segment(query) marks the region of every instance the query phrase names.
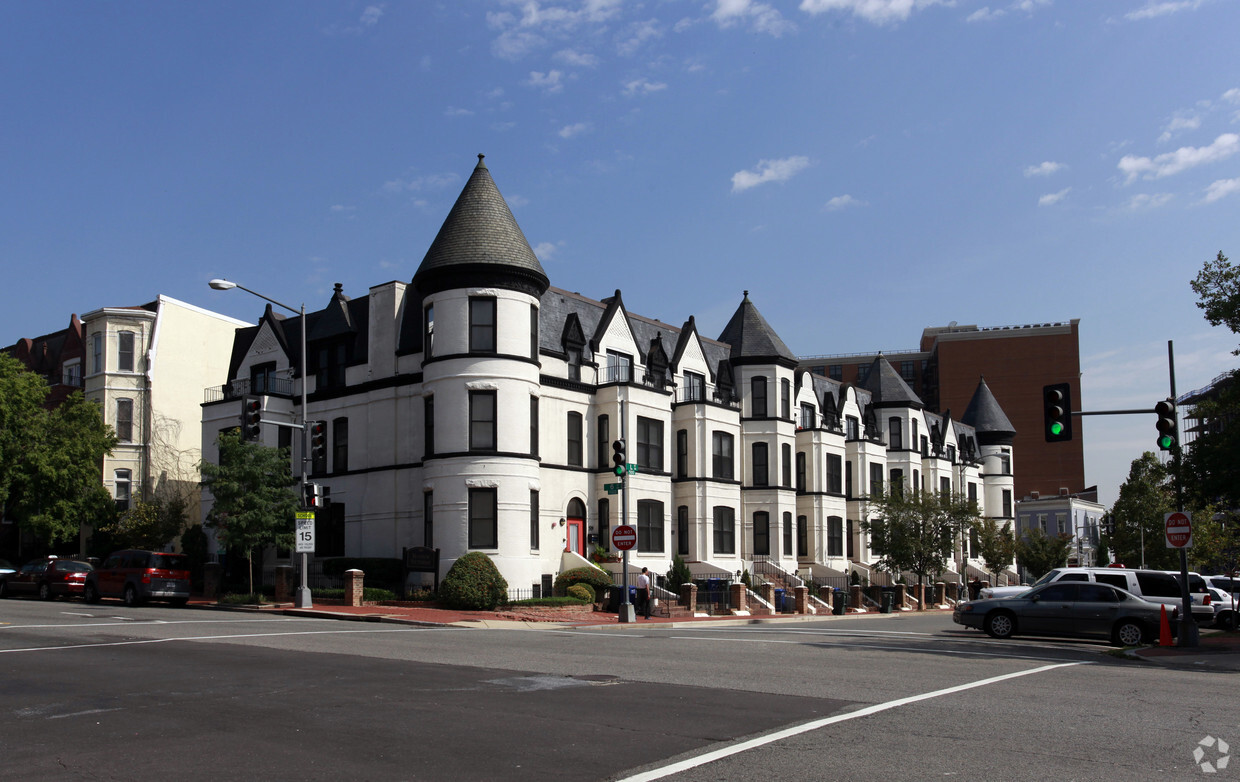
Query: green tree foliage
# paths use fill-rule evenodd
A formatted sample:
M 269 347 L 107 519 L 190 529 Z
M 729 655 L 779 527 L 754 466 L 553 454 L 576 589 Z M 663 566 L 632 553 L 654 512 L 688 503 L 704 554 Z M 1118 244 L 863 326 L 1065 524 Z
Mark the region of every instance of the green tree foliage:
M 439 601 L 449 608 L 469 610 L 491 610 L 507 599 L 507 583 L 489 557 L 481 552 L 473 551 L 458 558 L 440 584 L 438 594 Z
M 1018 564 L 1025 569 L 1031 581 L 1037 579 L 1054 568 L 1064 566 L 1072 546 L 1072 536 L 1065 533 L 1052 536 L 1048 535 L 1040 529 L 1033 529 L 1025 536 L 1015 542 L 1015 554 Z
M 1206 319 L 1212 326 L 1225 325 L 1232 333 L 1240 334 L 1240 268 L 1233 265 L 1225 255 L 1220 251 L 1214 260 L 1206 262 L 1194 280 L 1189 283 L 1199 298 L 1196 306 L 1203 310 Z M 1240 355 L 1240 348 L 1233 353 Z
M 149 501 L 138 501 L 111 523 L 103 526 L 100 530 L 111 536 L 117 547 L 158 550 L 174 540 L 185 529 L 187 504 L 183 497 L 174 496 L 167 500 L 156 498 Z
M 996 519 L 985 518 L 978 521 L 973 528 L 978 538 L 978 554 L 985 563 L 987 569 L 993 576 L 992 582 L 997 582 L 998 575 L 1014 561 L 1016 543 L 1012 530 L 1011 523 L 1006 521 L 1001 528 Z
M 681 586 L 692 581 L 692 574 L 690 570 L 682 557 L 677 554 L 673 555 L 672 564 L 666 576 L 667 589 L 675 594 L 679 595 Z
M 242 441 L 239 430 L 222 433 L 218 439 L 219 464 L 203 461 L 200 466 L 203 484 L 211 493 L 214 503 L 207 517 L 207 525 L 215 529 L 218 539 L 226 546 L 244 551 L 250 567 L 250 592 L 253 593 L 253 556 L 255 550 L 267 546 L 292 548 L 295 513 L 298 507 L 298 498 L 290 488 L 296 483 L 292 475 L 288 450 L 272 448 Z
M 577 583 L 584 583 L 590 585 L 596 594 L 602 594 L 614 584 L 610 573 L 595 566 L 584 566 L 567 570 L 559 574 L 553 583 L 553 588 L 555 596 L 564 596 L 568 587 Z
M 918 575 L 918 583 L 924 583 L 926 576 L 943 572 L 961 532 L 979 520 L 976 506 L 959 495 L 947 495 L 925 491 L 908 491 L 894 485 L 885 495 L 869 501 L 870 510 L 877 518 L 862 522 L 862 528 L 870 533 L 870 547 L 881 567 L 894 573 L 908 571 Z
M 1132 462 L 1128 477 L 1120 489 L 1118 497 L 1110 511 L 1113 528 L 1110 540 L 1115 562 L 1131 567 L 1140 566 L 1143 561 L 1148 568 L 1168 570 L 1179 568 L 1179 554 L 1165 545 L 1165 514 L 1174 510 L 1174 493 L 1168 470 L 1153 452 L 1147 452 Z
M 46 383 L 7 354 L 0 354 L 0 504 L 6 519 L 16 520 L 21 528 L 52 545 L 76 537 L 83 523 L 98 525 L 112 520 L 115 504 L 102 483 L 100 464 L 117 442 L 111 429 L 104 423 L 96 405 L 86 402 L 80 392 L 73 394 L 54 410 L 43 409 L 47 391 Z

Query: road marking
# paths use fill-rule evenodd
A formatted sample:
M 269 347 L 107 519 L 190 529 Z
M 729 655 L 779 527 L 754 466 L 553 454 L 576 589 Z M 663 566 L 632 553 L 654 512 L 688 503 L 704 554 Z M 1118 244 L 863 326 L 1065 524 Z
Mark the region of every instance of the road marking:
M 878 713 L 921 701 L 948 695 L 1013 679 L 1061 668 L 1092 663 L 1082 662 L 1066 662 L 1002 675 L 874 705 L 851 712 L 802 724 L 760 737 L 714 750 L 698 756 L 624 778 L 618 782 L 650 782 L 731 756 L 834 724 Z
M 290 618 L 280 617 L 248 619 L 192 620 L 138 620 L 119 617 L 108 617 L 115 619 L 124 619 L 124 622 L 105 622 L 62 624 L 24 625 L 12 625 L 3 629 L 47 629 L 101 627 L 115 626 L 119 624 L 124 624 L 129 626 L 162 624 L 166 625 L 181 624 L 220 624 L 274 622 L 301 622 L 320 621 L 313 618 L 304 618 L 294 617 Z M 92 613 L 91 618 L 98 618 Z
M 92 643 L 60 646 L 7 649 L 0 649 L 0 654 L 11 653 L 97 648 L 164 643 L 178 641 L 200 641 L 289 636 L 361 633 L 384 633 L 423 632 L 437 628 L 415 627 L 411 628 L 344 630 L 304 631 L 277 633 L 263 633 L 176 637 L 101 643 Z
M 78 712 L 48 716 L 46 719 L 58 719 L 112 712 L 123 710 L 120 708 L 109 708 L 107 709 L 96 709 Z

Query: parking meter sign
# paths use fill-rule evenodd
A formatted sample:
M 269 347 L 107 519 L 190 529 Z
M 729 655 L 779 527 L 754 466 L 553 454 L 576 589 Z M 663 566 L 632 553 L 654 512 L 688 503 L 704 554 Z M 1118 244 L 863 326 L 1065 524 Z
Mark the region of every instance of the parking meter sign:
M 1191 518 L 1189 514 L 1184 512 L 1172 512 L 1164 515 L 1167 547 L 1178 549 L 1192 547 L 1192 535 Z
M 637 541 L 636 531 L 634 527 L 630 525 L 619 525 L 613 530 L 612 537 L 612 543 L 615 548 L 622 551 L 632 550 L 635 546 Z

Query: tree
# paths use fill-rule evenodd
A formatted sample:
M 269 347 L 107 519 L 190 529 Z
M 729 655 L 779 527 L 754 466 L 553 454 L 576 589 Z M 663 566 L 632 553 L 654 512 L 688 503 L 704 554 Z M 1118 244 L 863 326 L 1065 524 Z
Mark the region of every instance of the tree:
M 1143 564 L 1147 567 L 1164 570 L 1179 569 L 1178 553 L 1165 545 L 1165 514 L 1174 510 L 1174 494 L 1167 469 L 1152 452 L 1147 452 L 1131 463 L 1130 471 L 1110 512 L 1113 529 L 1110 542 L 1116 562 L 1132 567 Z
M 978 520 L 976 506 L 959 495 L 938 494 L 926 491 L 908 491 L 894 484 L 884 496 L 870 499 L 870 509 L 878 517 L 861 523 L 862 528 L 870 533 L 870 549 L 877 556 L 880 566 L 893 572 L 909 571 L 917 575 L 919 584 L 924 584 L 926 575 L 943 572 L 960 532 Z
M 1016 542 L 1013 536 L 1011 522 L 1006 522 L 1001 529 L 994 518 L 984 518 L 974 525 L 978 540 L 978 553 L 996 583 L 999 574 L 1012 563 L 1015 556 Z
M 1072 544 L 1072 536 L 1065 533 L 1050 536 L 1040 529 L 1029 530 L 1028 534 L 1015 542 L 1015 553 L 1017 562 L 1035 579 L 1055 568 L 1064 566 Z
M 1224 325 L 1234 333 L 1240 333 L 1240 267 L 1233 266 L 1227 257 L 1220 251 L 1215 259 L 1206 263 L 1190 285 L 1199 298 L 1197 306 L 1204 311 L 1206 320 L 1213 326 Z M 1232 353 L 1240 356 L 1240 348 Z
M 157 498 L 147 501 L 138 501 L 114 522 L 101 528 L 102 532 L 110 535 L 118 547 L 159 550 L 173 540 L 184 530 L 186 519 L 186 503 L 183 497 L 174 496 L 167 501 Z
M 293 544 L 294 515 L 298 507 L 298 498 L 290 489 L 296 482 L 291 474 L 289 450 L 272 448 L 243 441 L 238 430 L 221 433 L 218 439 L 219 464 L 203 461 L 200 466 L 203 486 L 211 492 L 214 503 L 207 517 L 207 525 L 214 528 L 219 539 L 225 546 L 244 551 L 249 568 L 250 592 L 253 593 L 253 550 L 268 546 L 291 548 Z

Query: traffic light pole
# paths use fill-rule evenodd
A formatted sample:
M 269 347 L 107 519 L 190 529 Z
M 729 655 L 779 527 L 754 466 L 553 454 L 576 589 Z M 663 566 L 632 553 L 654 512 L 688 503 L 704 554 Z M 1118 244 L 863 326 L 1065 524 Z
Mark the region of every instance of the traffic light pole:
M 624 549 L 622 556 L 623 585 L 622 602 L 619 610 L 618 623 L 634 623 L 636 619 L 634 607 L 629 598 L 629 549 Z M 628 525 L 628 485 L 626 468 L 625 474 L 617 475 L 621 484 L 621 516 L 620 521 L 621 525 Z M 627 424 L 625 400 L 619 399 L 620 439 L 627 448 Z

